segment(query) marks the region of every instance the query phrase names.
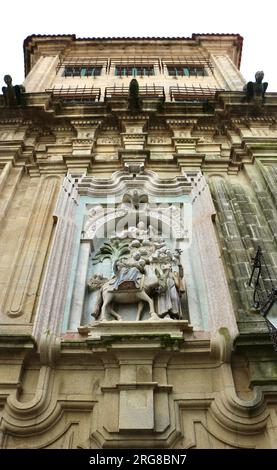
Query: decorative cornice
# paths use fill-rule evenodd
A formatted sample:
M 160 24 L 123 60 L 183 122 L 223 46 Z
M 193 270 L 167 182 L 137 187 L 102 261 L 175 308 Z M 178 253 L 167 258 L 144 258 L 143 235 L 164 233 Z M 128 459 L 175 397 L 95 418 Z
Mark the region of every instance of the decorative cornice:
M 96 127 L 102 123 L 102 120 L 78 119 L 74 119 L 76 120 L 71 120 L 71 124 L 74 126 L 83 127 Z
M 153 172 L 149 170 L 145 170 L 143 174 L 137 176 L 135 182 L 134 180 L 133 175 L 127 174 L 122 171 L 114 172 L 110 178 L 105 178 L 97 179 L 92 176 L 86 176 L 81 179 L 78 186 L 78 191 L 80 195 L 87 195 L 91 194 L 101 197 L 107 197 L 107 191 L 109 195 L 120 195 L 129 188 L 133 187 L 135 183 L 136 187 L 143 187 L 147 193 L 152 194 L 155 196 L 163 196 L 167 194 L 176 195 L 189 194 L 191 190 L 191 186 L 186 176 L 180 176 L 168 179 L 160 178 Z
M 196 125 L 198 121 L 197 119 L 190 119 L 182 118 L 184 119 L 173 118 L 169 118 L 167 119 L 166 120 L 167 124 L 171 126 L 184 127 L 190 127 Z

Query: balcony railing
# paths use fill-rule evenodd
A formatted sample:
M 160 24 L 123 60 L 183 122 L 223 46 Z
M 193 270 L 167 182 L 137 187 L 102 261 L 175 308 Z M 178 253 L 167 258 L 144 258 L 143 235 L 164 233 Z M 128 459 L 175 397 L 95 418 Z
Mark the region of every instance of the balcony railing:
M 82 87 L 84 88 L 74 87 L 70 87 L 66 88 L 62 87 L 60 88 L 47 89 L 45 90 L 47 93 L 51 93 L 52 97 L 61 101 L 68 104 L 87 104 L 98 101 L 100 100 L 101 90 L 100 88 L 90 87 L 92 88 Z
M 144 98 L 155 99 L 165 99 L 165 95 L 164 88 L 165 87 L 152 85 L 150 86 L 147 85 L 139 87 L 139 95 Z M 129 87 L 120 86 L 115 86 L 111 87 L 107 87 L 105 90 L 105 101 L 106 99 L 115 98 L 128 98 L 129 92 Z
M 223 89 L 219 89 L 206 87 L 206 88 L 200 86 L 198 87 L 190 86 L 192 87 L 182 86 L 184 87 L 175 86 L 169 88 L 169 93 L 171 101 L 180 101 L 199 102 L 208 100 L 213 99 L 216 93 L 219 92 L 224 91 Z

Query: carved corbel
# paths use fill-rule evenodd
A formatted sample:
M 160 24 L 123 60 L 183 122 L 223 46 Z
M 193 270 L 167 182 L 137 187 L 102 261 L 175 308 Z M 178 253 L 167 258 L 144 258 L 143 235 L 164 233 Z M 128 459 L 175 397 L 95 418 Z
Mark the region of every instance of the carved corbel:
M 49 331 L 47 331 L 41 336 L 40 345 L 40 361 L 42 365 L 49 366 L 51 367 L 55 365 L 60 356 L 61 344 L 61 339 Z
M 120 158 L 122 162 L 124 170 L 125 173 L 134 174 L 134 175 L 143 174 L 145 169 L 145 164 L 149 157 L 149 151 L 139 150 L 141 151 L 134 151 L 121 150 L 119 153 Z
M 234 338 L 231 337 L 228 328 L 220 328 L 212 338 L 211 341 L 211 357 L 218 360 L 222 363 L 230 363 L 231 359 L 231 355 L 233 348 L 233 344 Z

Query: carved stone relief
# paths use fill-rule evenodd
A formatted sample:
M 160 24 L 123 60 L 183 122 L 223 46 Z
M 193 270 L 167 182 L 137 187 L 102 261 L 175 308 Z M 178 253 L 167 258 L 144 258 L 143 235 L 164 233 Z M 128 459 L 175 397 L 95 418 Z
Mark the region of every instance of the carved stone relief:
M 115 311 L 114 304 L 138 304 L 136 320 L 141 320 L 144 301 L 148 305 L 151 320 L 162 318 L 168 315 L 172 318 L 182 318 L 181 295 L 186 291 L 183 279 L 183 269 L 180 263 L 180 252 L 171 250 L 167 246 L 163 238 L 154 233 L 153 227 L 146 227 L 143 221 L 135 225 L 114 233 L 109 242 L 104 243 L 93 259 L 96 267 L 106 259 L 111 261 L 113 275 L 108 278 L 98 273 L 94 274 L 88 281 L 89 290 L 98 290 L 93 316 L 101 321 L 109 319 L 108 313 L 117 320 L 121 320 L 121 316 Z
M 69 249 L 65 257 L 59 238 L 55 238 L 52 251 L 58 254 L 50 259 L 53 266 L 66 257 L 66 265 L 70 268 L 67 273 L 67 285 L 62 295 L 62 310 L 58 305 L 54 315 L 49 312 L 36 323 L 41 331 L 41 322 L 53 325 L 53 332 L 57 334 L 61 327 L 61 318 L 56 322 L 58 312 L 64 311 L 63 331 L 77 331 L 78 327 L 93 322 L 92 314 L 99 320 L 120 320 L 120 316 L 125 322 L 140 320 L 182 319 L 190 317 L 194 328 L 207 330 L 211 328 L 217 330 L 219 326 L 231 325 L 229 329 L 233 333 L 235 321 L 228 312 L 228 321 L 222 314 L 219 303 L 215 302 L 214 287 L 221 280 L 214 278 L 213 266 L 218 258 L 215 253 L 209 258 L 209 251 L 202 250 L 199 241 L 204 240 L 208 232 L 212 234 L 214 230 L 211 222 L 208 190 L 200 173 L 190 172 L 181 177 L 163 180 L 151 172 L 146 171 L 134 182 L 133 175 L 122 172 L 115 172 L 111 179 L 101 179 L 101 185 L 98 178 L 83 176 L 75 187 L 81 202 L 79 206 L 73 203 L 74 209 L 72 213 L 77 224 L 70 237 Z M 50 282 L 55 297 L 55 288 L 49 266 L 44 283 L 45 287 L 45 302 L 50 306 L 47 283 Z M 228 299 L 227 286 L 223 279 L 221 288 L 226 303 Z M 203 265 L 208 262 L 211 269 L 203 274 Z M 192 238 L 192 214 L 189 210 L 194 212 L 194 234 Z M 58 204 L 62 207 L 63 199 L 61 194 Z M 208 296 L 209 304 L 201 302 Z M 214 322 L 215 312 L 219 313 Z M 211 286 L 207 294 L 207 285 Z M 38 330 L 35 324 L 36 335 Z

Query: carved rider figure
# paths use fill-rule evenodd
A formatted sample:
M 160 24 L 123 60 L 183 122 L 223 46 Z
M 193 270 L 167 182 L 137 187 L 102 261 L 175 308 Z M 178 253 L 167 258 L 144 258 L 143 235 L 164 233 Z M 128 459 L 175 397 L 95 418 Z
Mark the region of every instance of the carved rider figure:
M 114 291 L 125 287 L 141 288 L 141 282 L 142 274 L 144 274 L 145 262 L 141 257 L 139 252 L 134 253 L 132 258 L 125 261 L 119 259 L 115 264 L 115 269 L 116 273 L 115 277 L 110 281 L 110 285 L 113 286 Z

